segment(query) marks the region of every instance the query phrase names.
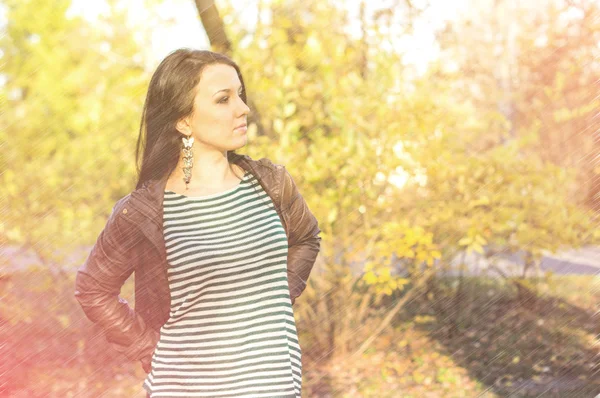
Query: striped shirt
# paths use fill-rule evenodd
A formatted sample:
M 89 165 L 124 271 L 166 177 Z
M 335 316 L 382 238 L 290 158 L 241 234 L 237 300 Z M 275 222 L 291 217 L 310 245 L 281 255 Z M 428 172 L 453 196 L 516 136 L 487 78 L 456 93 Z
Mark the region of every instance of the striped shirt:
M 247 172 L 238 186 L 220 193 L 198 197 L 185 196 L 168 190 L 164 192 L 164 213 L 163 224 L 168 266 L 168 276 L 171 299 L 170 317 L 160 330 L 160 337 L 152 358 L 152 369 L 142 385 L 151 397 L 282 397 L 299 398 L 301 393 L 301 352 L 289 292 L 287 277 L 287 263 L 288 243 L 284 228 L 271 200 L 251 173 Z

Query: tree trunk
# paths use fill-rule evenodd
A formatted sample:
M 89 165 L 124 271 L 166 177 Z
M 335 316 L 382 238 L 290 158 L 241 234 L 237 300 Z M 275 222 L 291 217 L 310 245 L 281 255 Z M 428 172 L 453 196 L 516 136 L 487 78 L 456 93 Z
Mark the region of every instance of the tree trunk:
M 360 53 L 359 64 L 360 74 L 363 80 L 367 80 L 368 60 L 368 55 L 369 46 L 367 40 L 367 30 L 365 14 L 365 1 L 363 0 L 360 4 L 359 13 L 359 17 L 361 25 L 361 31 L 362 35 L 360 43 Z
M 600 134 L 597 130 L 593 135 L 593 139 L 592 150 L 589 156 L 588 167 L 590 178 L 590 184 L 588 191 L 587 203 L 589 207 L 596 216 L 600 216 Z
M 214 0 L 195 0 L 195 4 L 203 25 L 208 36 L 211 47 L 216 51 L 230 56 L 232 48 L 231 43 L 228 38 L 225 31 L 223 22 L 214 3 Z

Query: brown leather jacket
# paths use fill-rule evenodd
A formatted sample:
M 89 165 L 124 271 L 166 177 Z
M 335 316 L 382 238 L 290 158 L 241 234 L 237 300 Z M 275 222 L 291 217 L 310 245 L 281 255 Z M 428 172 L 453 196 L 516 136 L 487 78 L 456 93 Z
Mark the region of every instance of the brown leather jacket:
M 118 201 L 84 264 L 79 269 L 76 277 L 75 296 L 89 319 L 98 324 L 105 330 L 107 341 L 116 349 L 132 360 L 141 360 L 145 370 L 149 372 L 149 362 L 159 338 L 160 327 L 168 320 L 170 311 L 170 295 L 167 276 L 166 250 L 163 235 L 163 196 L 167 178 L 160 180 L 151 180 Z M 304 289 L 320 248 L 320 230 L 317 222 L 284 166 L 275 164 L 265 158 L 255 161 L 246 155 L 230 154 L 231 161 L 254 175 L 265 191 L 271 198 L 280 217 L 288 238 L 287 275 L 292 304 Z M 119 297 L 122 285 L 135 270 L 135 311 L 128 305 L 127 301 Z

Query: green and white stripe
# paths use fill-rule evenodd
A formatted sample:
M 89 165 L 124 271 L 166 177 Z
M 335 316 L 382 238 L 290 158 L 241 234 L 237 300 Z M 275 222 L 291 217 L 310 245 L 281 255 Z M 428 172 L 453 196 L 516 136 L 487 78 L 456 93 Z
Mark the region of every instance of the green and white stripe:
M 287 277 L 287 262 L 288 243 L 284 229 L 271 200 L 251 173 L 246 172 L 240 184 L 226 192 L 200 197 L 189 197 L 169 191 L 164 192 L 164 233 L 167 255 L 169 284 L 171 293 L 171 307 L 170 318 L 161 329 L 160 338 L 152 359 L 152 370 L 142 385 L 154 397 L 301 397 L 301 353 L 289 293 Z

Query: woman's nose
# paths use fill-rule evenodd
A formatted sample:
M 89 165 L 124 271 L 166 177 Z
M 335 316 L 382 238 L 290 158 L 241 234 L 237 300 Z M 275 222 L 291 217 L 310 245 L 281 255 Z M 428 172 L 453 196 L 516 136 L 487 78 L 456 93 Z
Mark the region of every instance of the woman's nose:
M 246 103 L 242 100 L 240 98 L 241 106 L 241 114 L 246 115 L 248 115 L 250 113 L 250 109 Z

